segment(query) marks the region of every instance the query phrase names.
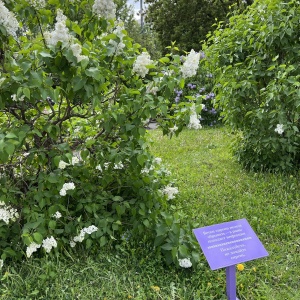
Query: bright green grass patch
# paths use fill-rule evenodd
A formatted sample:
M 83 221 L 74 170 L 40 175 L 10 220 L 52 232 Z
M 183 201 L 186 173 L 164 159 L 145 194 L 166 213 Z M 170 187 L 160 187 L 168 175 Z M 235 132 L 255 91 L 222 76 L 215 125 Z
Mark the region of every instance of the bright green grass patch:
M 157 156 L 161 157 L 172 173 L 180 192 L 178 196 L 178 207 L 186 212 L 190 219 L 197 221 L 202 226 L 246 218 L 265 246 L 269 253 L 269 257 L 246 263 L 246 270 L 238 275 L 238 293 L 240 299 L 299 299 L 300 277 L 299 273 L 300 259 L 299 253 L 300 249 L 300 216 L 299 203 L 300 197 L 298 176 L 288 176 L 276 174 L 258 174 L 244 171 L 233 159 L 229 150 L 233 136 L 224 128 L 218 129 L 208 129 L 197 131 L 186 130 L 179 137 L 170 139 L 157 131 L 149 132 L 153 141 L 152 152 Z
M 229 147 L 233 137 L 225 128 L 183 131 L 179 137 L 170 139 L 162 136 L 160 130 L 149 131 L 149 138 L 154 142 L 151 148 L 152 153 L 162 158 L 164 163 L 172 173 L 172 177 L 180 192 L 176 200 L 178 209 L 186 211 L 188 218 L 203 226 L 244 218 L 248 220 L 269 253 L 269 257 L 245 263 L 245 270 L 237 273 L 237 291 L 240 300 L 300 300 L 300 245 L 299 178 L 275 174 L 258 174 L 244 171 L 232 158 Z M 138 242 L 125 241 L 117 250 L 109 249 L 99 249 L 99 254 L 89 254 L 81 250 L 76 255 L 72 253 L 69 260 L 52 258 L 37 260 L 29 260 L 21 264 L 5 265 L 0 274 L 0 299 L 82 299 L 86 300 L 103 299 L 143 299 L 221 300 L 225 300 L 226 279 L 224 270 L 211 271 L 203 255 L 198 266 L 192 269 L 179 269 L 165 266 L 161 258 L 156 256 L 151 246 L 142 241 Z

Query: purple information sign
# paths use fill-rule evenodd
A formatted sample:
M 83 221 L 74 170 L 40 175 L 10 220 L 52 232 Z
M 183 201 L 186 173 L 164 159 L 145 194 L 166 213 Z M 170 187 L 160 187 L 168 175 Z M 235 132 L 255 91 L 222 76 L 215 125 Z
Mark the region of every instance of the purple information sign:
M 231 266 L 240 263 L 263 257 L 268 256 L 268 253 L 245 218 L 233 221 L 204 227 L 195 229 L 193 231 L 208 262 L 212 270 L 218 269 Z

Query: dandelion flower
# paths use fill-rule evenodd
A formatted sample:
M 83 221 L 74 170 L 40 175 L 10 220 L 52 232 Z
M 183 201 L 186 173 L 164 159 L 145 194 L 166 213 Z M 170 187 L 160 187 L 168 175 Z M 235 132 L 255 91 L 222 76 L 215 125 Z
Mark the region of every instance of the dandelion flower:
M 243 271 L 245 267 L 244 266 L 243 264 L 237 264 L 237 270 L 239 271 Z
M 160 287 L 156 286 L 151 286 L 151 289 L 156 292 L 159 292 L 160 291 Z

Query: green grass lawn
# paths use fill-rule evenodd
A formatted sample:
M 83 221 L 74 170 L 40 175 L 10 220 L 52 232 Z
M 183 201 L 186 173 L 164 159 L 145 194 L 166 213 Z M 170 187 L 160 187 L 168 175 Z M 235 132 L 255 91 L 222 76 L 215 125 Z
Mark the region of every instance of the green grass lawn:
M 209 129 L 197 131 L 185 130 L 176 138 L 171 139 L 162 135 L 160 130 L 149 131 L 149 140 L 154 141 L 150 149 L 154 155 L 162 158 L 163 162 L 171 172 L 174 181 L 180 192 L 176 200 L 178 209 L 184 210 L 189 218 L 202 226 L 246 218 L 262 242 L 269 253 L 269 257 L 245 263 L 245 270 L 237 272 L 237 292 L 240 300 L 255 300 L 264 299 L 271 300 L 300 299 L 300 242 L 299 181 L 297 176 L 287 176 L 276 174 L 259 174 L 244 171 L 232 158 L 229 147 L 233 137 L 225 128 Z M 141 241 L 137 243 L 124 242 L 117 250 L 99 249 L 99 253 L 95 254 L 84 253 L 70 254 L 69 258 L 45 258 L 41 260 L 28 260 L 20 264 L 4 265 L 0 285 L 0 299 L 154 299 L 195 299 L 199 300 L 214 299 L 219 300 L 226 299 L 225 293 L 226 279 L 224 270 L 211 271 L 203 255 L 198 265 L 192 269 L 177 270 L 164 265 L 162 260 L 154 255 L 150 246 Z

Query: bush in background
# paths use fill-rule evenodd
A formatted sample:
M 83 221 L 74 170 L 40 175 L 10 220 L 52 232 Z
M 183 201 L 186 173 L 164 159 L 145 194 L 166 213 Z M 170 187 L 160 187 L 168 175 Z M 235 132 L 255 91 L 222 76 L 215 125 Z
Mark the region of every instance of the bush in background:
M 299 36 L 300 6 L 298 1 L 294 0 L 287 2 L 269 0 L 257 1 L 240 15 L 231 16 L 229 25 L 225 28 L 220 27 L 213 33 L 204 49 L 209 62 L 215 70 L 215 84 L 216 100 L 218 107 L 222 109 L 225 122 L 239 133 L 235 146 L 235 153 L 239 161 L 247 168 L 258 170 L 291 171 L 299 168 L 300 153 L 299 148 L 300 139 L 299 130 L 299 78 L 300 74 L 299 67 L 300 47 Z

